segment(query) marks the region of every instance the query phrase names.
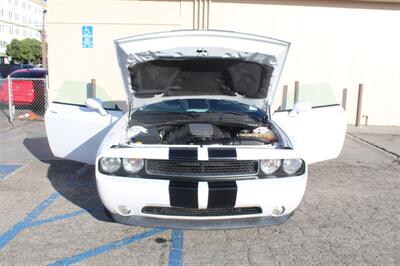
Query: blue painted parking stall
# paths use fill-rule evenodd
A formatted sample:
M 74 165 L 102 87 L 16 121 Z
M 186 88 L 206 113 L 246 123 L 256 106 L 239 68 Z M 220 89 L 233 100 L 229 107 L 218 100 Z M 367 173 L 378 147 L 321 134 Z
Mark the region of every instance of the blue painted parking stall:
M 15 237 L 24 230 L 52 223 L 60 220 L 64 220 L 72 218 L 76 216 L 88 213 L 88 210 L 82 209 L 63 214 L 58 215 L 44 219 L 36 219 L 61 197 L 60 193 L 54 192 L 38 205 L 22 219 L 0 236 L 0 251 L 6 247 Z M 54 266 L 59 265 L 72 265 L 107 252 L 120 248 L 138 241 L 146 239 L 167 231 L 169 229 L 159 228 L 151 228 L 116 241 L 110 242 L 69 257 L 62 258 L 50 264 Z M 171 235 L 168 265 L 173 266 L 182 265 L 183 249 L 183 230 L 172 230 Z
M 21 164 L 0 164 L 0 180 L 6 179 L 7 177 L 15 172 L 20 169 L 23 165 Z

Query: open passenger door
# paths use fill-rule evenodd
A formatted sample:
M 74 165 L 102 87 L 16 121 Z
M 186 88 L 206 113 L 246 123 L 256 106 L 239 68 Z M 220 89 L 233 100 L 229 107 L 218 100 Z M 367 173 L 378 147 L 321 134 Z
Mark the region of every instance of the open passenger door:
M 295 150 L 298 150 L 304 160 L 309 164 L 335 158 L 340 154 L 343 145 L 346 129 L 346 115 L 342 107 L 337 104 L 311 107 L 311 105 L 307 108 L 301 107 L 302 103 L 297 104 L 292 110 L 275 112 L 272 116 L 272 121 L 284 131 L 290 140 Z
M 119 110 L 108 110 L 103 115 L 99 112 L 83 105 L 62 103 L 58 102 L 53 102 L 49 107 L 45 115 L 45 123 L 47 135 L 50 147 L 54 155 L 58 157 L 85 163 L 90 164 L 94 164 L 98 149 L 105 136 L 116 122 L 123 116 L 123 112 Z

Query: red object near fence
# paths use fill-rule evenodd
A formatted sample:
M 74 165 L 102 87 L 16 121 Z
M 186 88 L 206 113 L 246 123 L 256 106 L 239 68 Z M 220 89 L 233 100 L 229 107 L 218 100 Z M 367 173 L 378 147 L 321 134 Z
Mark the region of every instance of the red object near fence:
M 41 106 L 45 104 L 45 92 L 46 88 L 44 80 L 43 80 L 47 74 L 47 71 L 43 69 L 23 69 L 12 72 L 10 75 L 11 80 L 12 104 L 20 106 Z M 8 79 L 3 81 L 3 83 L 0 87 L 0 102 L 8 104 L 9 100 L 9 88 Z

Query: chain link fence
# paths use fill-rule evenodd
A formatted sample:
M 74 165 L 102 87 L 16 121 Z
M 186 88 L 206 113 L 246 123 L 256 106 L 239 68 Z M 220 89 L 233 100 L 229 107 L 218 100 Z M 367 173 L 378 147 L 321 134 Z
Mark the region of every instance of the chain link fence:
M 46 109 L 48 105 L 47 97 L 48 95 L 48 80 L 46 75 L 46 78 L 12 78 L 0 79 L 0 111 L 9 118 L 10 122 L 17 120 L 43 120 Z

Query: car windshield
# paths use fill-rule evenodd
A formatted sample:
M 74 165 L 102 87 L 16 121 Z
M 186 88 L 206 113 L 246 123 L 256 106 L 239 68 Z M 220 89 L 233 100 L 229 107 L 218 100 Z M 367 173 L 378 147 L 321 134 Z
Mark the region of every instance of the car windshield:
M 256 107 L 241 103 L 233 101 L 212 99 L 179 99 L 175 100 L 170 100 L 156 103 L 148 105 L 138 108 L 137 112 L 143 113 L 144 112 L 173 113 L 236 113 L 253 114 L 257 114 L 264 113 L 262 110 Z
M 135 111 L 132 114 L 130 122 L 132 125 L 136 123 L 145 124 L 163 124 L 176 123 L 178 120 L 180 123 L 197 122 L 202 123 L 216 121 L 220 123 L 223 121 L 227 123 L 258 123 L 264 120 L 267 116 L 265 111 L 256 107 L 234 101 L 218 99 L 176 99 L 155 103 L 140 107 Z

